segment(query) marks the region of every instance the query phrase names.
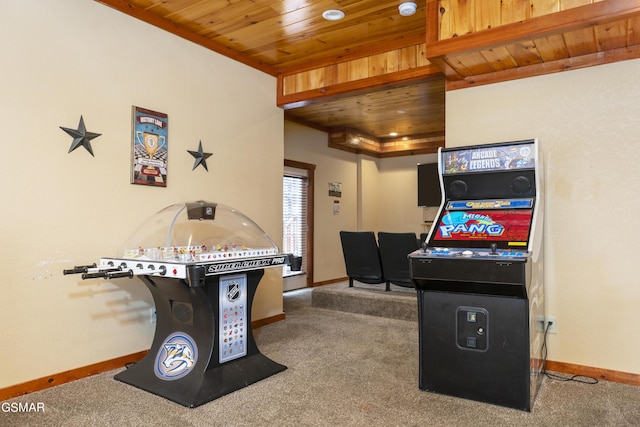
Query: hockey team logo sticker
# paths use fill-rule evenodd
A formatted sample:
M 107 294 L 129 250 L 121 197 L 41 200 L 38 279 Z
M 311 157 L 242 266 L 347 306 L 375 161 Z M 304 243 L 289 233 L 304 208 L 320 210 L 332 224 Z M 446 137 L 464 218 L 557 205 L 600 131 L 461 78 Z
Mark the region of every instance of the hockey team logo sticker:
M 227 299 L 232 302 L 237 300 L 240 296 L 241 294 L 240 285 L 238 282 L 234 281 L 228 284 L 227 283 L 226 295 Z
M 177 332 L 170 335 L 164 342 L 157 354 L 154 367 L 154 371 L 157 377 L 164 380 L 174 380 L 179 379 L 187 375 L 195 365 L 198 357 L 197 351 L 197 347 L 194 341 L 188 334 L 181 332 Z

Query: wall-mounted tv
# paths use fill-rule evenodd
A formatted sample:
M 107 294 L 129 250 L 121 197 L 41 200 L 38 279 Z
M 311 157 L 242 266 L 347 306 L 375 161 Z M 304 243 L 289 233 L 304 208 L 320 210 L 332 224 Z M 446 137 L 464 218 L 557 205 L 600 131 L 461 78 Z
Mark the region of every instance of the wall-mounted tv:
M 438 207 L 441 203 L 441 193 L 437 163 L 427 163 L 423 164 L 418 164 L 417 170 L 418 180 L 418 207 Z

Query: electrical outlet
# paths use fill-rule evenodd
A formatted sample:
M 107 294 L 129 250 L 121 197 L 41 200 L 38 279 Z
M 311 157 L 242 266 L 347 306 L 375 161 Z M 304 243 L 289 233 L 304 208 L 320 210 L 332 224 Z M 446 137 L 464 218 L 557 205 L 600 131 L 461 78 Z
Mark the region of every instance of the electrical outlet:
M 557 332 L 557 319 L 554 317 L 547 316 L 545 319 L 545 331 L 546 329 L 549 334 L 556 334 Z
M 537 316 L 536 319 L 536 331 L 544 333 L 545 331 L 550 334 L 557 334 L 557 321 L 555 317 L 551 317 Z
M 156 315 L 156 310 L 153 306 L 151 309 L 150 307 L 150 322 L 152 323 L 156 323 L 157 318 Z

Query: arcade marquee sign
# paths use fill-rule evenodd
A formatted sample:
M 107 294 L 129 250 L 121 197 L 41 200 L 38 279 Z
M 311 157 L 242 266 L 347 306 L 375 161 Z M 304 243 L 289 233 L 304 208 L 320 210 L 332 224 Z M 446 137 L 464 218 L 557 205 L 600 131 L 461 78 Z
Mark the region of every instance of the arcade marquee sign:
M 459 150 L 442 152 L 443 174 L 451 174 L 471 172 L 482 172 L 503 171 L 517 169 L 527 169 L 535 167 L 535 150 L 534 143 L 528 144 L 518 144 L 478 148 L 470 148 Z

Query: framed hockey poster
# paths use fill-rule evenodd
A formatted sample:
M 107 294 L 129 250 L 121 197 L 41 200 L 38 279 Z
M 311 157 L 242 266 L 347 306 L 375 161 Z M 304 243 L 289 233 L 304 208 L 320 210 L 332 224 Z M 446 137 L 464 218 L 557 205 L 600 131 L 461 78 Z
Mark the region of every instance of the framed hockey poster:
M 166 187 L 167 183 L 168 125 L 168 115 L 139 107 L 133 106 L 132 111 L 132 156 L 131 183 L 151 186 Z

